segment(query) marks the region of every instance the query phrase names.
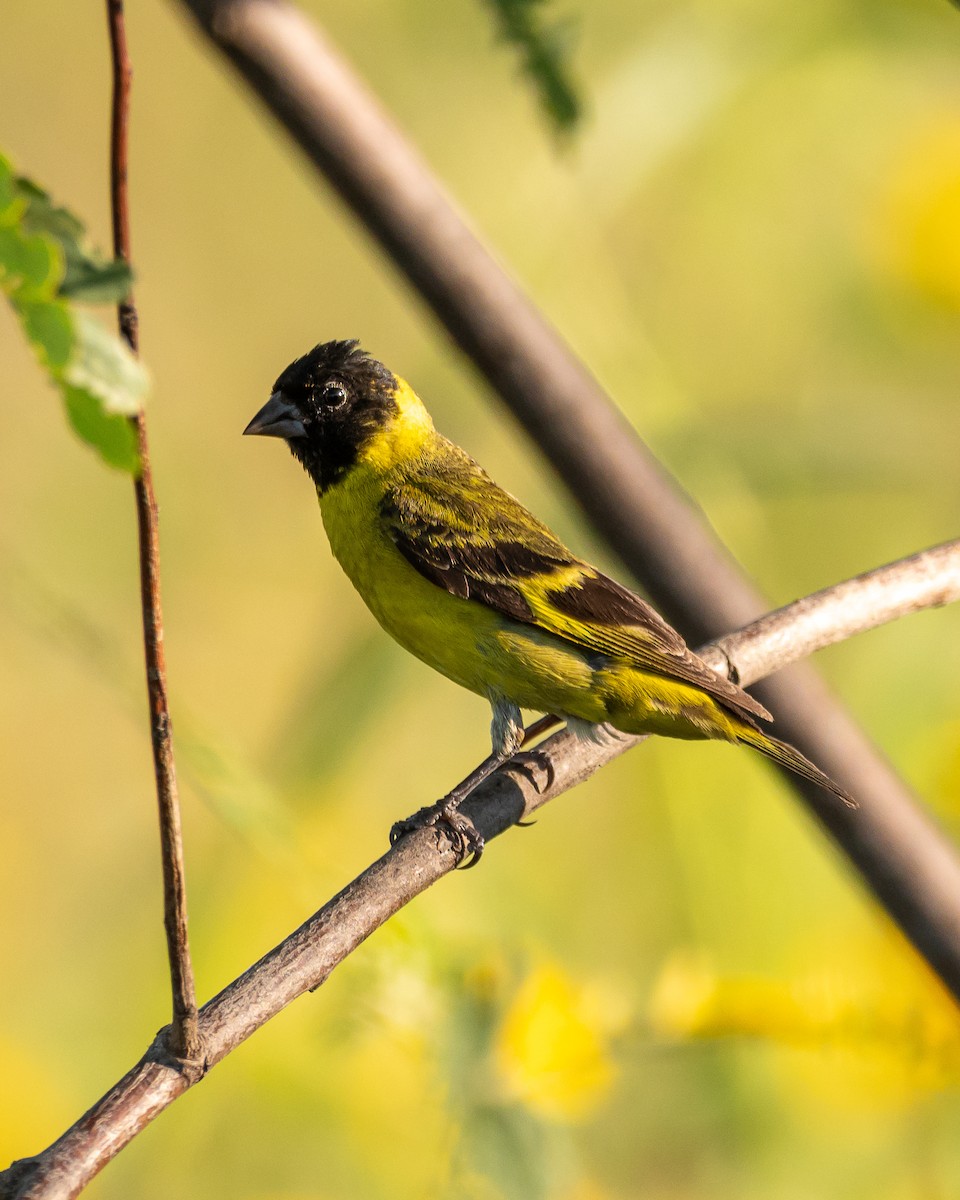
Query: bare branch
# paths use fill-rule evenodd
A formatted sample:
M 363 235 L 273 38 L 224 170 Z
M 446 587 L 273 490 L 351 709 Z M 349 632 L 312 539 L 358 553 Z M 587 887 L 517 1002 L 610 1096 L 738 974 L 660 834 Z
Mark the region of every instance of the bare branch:
M 716 646 L 736 665 L 737 678 L 746 685 L 819 650 L 867 630 L 924 609 L 944 605 L 958 598 L 960 587 L 960 543 L 954 540 L 866 573 L 792 603 L 766 615 L 739 632 L 717 640 Z M 710 655 L 711 666 L 718 667 L 716 655 Z
M 259 99 L 277 117 L 418 290 L 453 338 L 503 399 L 559 473 L 590 520 L 645 587 L 663 613 L 692 642 L 702 641 L 752 620 L 770 607 L 728 554 L 681 485 L 664 470 L 576 356 L 474 234 L 421 159 L 317 29 L 288 0 L 181 0 L 204 32 L 241 73 Z M 816 787 L 787 772 L 784 777 L 814 811 L 910 939 L 953 988 L 960 985 L 960 885 L 951 893 L 919 883 L 906 904 L 897 884 L 901 860 L 910 859 L 919 881 L 939 879 L 950 862 L 950 876 L 960 883 L 952 847 L 925 822 L 905 784 L 812 670 L 804 665 L 760 688 L 761 698 L 776 715 L 779 732 L 868 807 L 884 813 L 883 834 L 866 841 L 823 810 L 824 798 Z
M 206 1052 L 205 1071 L 216 1064 L 298 996 L 321 985 L 339 963 L 394 913 L 456 866 L 456 857 L 437 830 L 424 829 L 403 839 L 281 943 L 201 1009 L 200 1028 Z M 960 599 L 960 540 L 915 555 L 797 602 L 700 651 L 720 671 L 730 670 L 746 684 L 790 663 L 817 646 L 828 645 L 908 613 Z M 9 1200 L 69 1200 L 164 1109 L 191 1086 L 198 1076 L 165 1059 L 163 1030 L 142 1060 L 53 1145 L 37 1157 L 18 1162 L 0 1176 L 0 1197 Z M 465 807 L 487 842 L 595 772 L 601 765 L 645 739 L 626 737 L 596 745 L 562 732 L 541 747 L 552 768 L 541 793 L 527 773 L 504 767 L 468 800 Z M 855 835 L 866 840 L 875 835 L 878 816 L 869 806 L 853 812 L 831 799 L 827 801 L 840 819 L 863 828 Z M 898 885 L 908 892 L 919 884 L 903 861 Z M 945 864 L 937 884 L 958 886 L 948 874 L 957 867 Z
M 134 483 L 138 527 L 141 603 L 152 744 L 159 816 L 164 896 L 164 920 L 170 969 L 173 1005 L 170 1051 L 181 1059 L 195 1062 L 201 1058 L 195 985 L 188 943 L 185 886 L 180 815 L 167 694 L 160 583 L 158 516 L 152 478 L 145 414 L 142 409 L 133 420 L 136 430 L 141 469 Z M 111 203 L 115 257 L 131 262 L 128 193 L 128 142 L 127 137 L 132 70 L 126 40 L 123 0 L 107 0 L 113 79 L 111 135 Z M 135 355 L 139 353 L 138 316 L 132 292 L 118 306 L 118 327 Z

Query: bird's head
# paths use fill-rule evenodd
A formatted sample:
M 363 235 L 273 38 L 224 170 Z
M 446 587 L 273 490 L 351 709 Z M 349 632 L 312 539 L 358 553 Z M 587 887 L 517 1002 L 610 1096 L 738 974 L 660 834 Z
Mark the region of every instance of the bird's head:
M 361 349 L 357 341 L 351 340 L 322 343 L 288 366 L 275 382 L 270 398 L 244 430 L 245 434 L 282 437 L 322 492 L 335 483 L 352 467 L 365 447 L 399 416 L 398 392 L 406 389 L 392 372 Z

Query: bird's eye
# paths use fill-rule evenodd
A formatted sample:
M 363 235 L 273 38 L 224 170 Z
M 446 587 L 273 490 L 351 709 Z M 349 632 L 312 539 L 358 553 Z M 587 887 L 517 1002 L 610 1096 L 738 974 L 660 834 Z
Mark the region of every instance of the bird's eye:
M 331 384 L 324 385 L 322 392 L 322 401 L 325 407 L 330 408 L 337 408 L 343 405 L 346 401 L 346 390 L 339 384 Z

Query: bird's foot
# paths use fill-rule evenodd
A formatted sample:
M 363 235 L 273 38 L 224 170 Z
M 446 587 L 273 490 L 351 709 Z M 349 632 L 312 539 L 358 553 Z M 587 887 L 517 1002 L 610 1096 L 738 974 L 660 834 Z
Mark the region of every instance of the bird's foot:
M 506 766 L 516 768 L 518 772 L 526 777 L 539 795 L 552 786 L 555 780 L 555 769 L 549 754 L 540 748 L 528 751 L 519 751 L 510 758 Z M 536 822 L 517 820 L 517 827 L 531 827 Z M 538 776 L 541 771 L 543 775 L 543 780 Z
M 435 827 L 447 838 L 455 855 L 458 869 L 467 869 L 476 865 L 482 856 L 484 845 L 484 839 L 474 822 L 458 808 L 462 799 L 454 795 L 449 795 L 434 804 L 422 808 L 409 817 L 394 823 L 390 832 L 390 844 L 395 845 L 405 836 L 420 829 Z
M 519 751 L 512 756 L 505 765 L 515 768 L 528 779 L 539 795 L 551 787 L 555 780 L 555 770 L 551 757 L 545 750 L 539 748 L 528 751 Z M 542 781 L 538 776 L 537 771 L 544 773 Z
M 406 835 L 420 829 L 433 827 L 441 831 L 450 844 L 456 856 L 458 867 L 465 869 L 476 865 L 483 853 L 484 839 L 472 819 L 462 812 L 460 806 L 467 797 L 505 761 L 502 752 L 493 754 L 446 796 L 434 804 L 424 807 L 409 817 L 394 824 L 389 835 L 392 846 Z M 539 748 L 531 751 L 518 751 L 509 758 L 508 765 L 513 766 L 528 779 L 539 795 L 552 785 L 555 777 L 554 767 L 547 753 Z M 518 821 L 519 826 L 533 823 Z M 543 781 L 538 776 L 539 772 L 543 772 Z

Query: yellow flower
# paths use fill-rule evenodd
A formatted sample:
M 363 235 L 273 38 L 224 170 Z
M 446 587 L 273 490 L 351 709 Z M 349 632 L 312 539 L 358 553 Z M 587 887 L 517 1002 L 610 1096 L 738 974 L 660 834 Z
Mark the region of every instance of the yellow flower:
M 934 301 L 954 311 L 960 307 L 960 114 L 949 114 L 916 135 L 894 167 L 875 229 L 878 255 L 888 270 Z
M 799 1080 L 820 1105 L 849 1110 L 900 1110 L 943 1088 L 960 1084 L 960 1014 L 937 980 L 895 934 L 854 930 L 836 947 L 819 944 L 821 968 L 786 979 L 722 976 L 701 957 L 678 953 L 665 964 L 653 992 L 649 1008 L 652 1026 L 662 1034 L 686 1040 L 741 1036 L 816 1053 L 778 1058 L 790 1091 Z
M 607 1094 L 615 1078 L 616 1068 L 610 1054 L 609 1037 L 626 1022 L 623 999 L 600 986 L 577 984 L 554 965 L 542 965 L 534 969 L 523 982 L 503 1018 L 495 1043 L 495 1063 L 506 1098 L 518 1101 L 543 1118 L 563 1122 L 577 1121 L 592 1112 Z

